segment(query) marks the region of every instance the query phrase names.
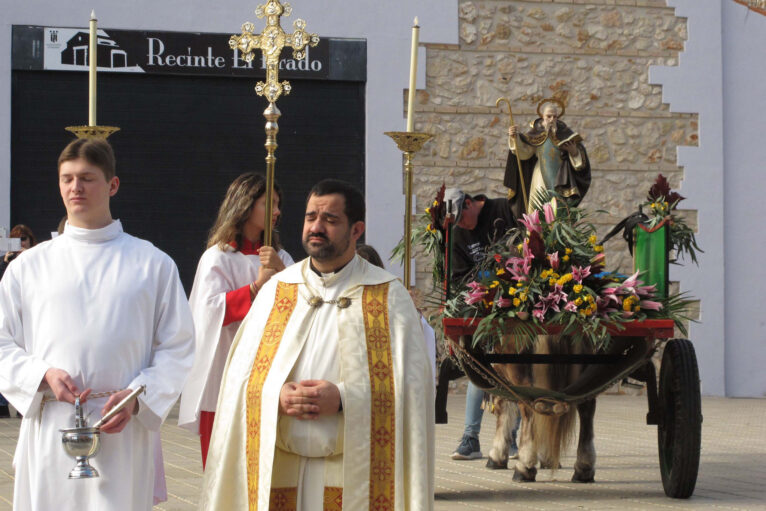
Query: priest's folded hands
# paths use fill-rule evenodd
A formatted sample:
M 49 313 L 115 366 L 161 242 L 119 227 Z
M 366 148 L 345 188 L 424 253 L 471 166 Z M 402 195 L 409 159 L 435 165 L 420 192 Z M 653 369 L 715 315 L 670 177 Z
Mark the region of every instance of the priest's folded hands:
M 288 382 L 283 385 L 280 392 L 279 409 L 280 414 L 294 417 L 301 420 L 315 420 L 320 416 L 337 414 L 341 408 L 341 398 L 339 389 L 335 384 L 324 380 L 304 380 L 300 382 Z

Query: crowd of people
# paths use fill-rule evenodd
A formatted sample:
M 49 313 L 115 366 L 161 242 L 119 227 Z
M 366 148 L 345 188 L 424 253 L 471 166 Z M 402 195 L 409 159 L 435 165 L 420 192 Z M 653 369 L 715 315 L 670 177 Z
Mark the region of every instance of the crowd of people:
M 67 145 L 58 159 L 58 181 L 66 214 L 61 235 L 39 245 L 27 227 L 15 226 L 10 235 L 21 239 L 21 250 L 4 254 L 0 292 L 0 392 L 23 417 L 15 457 L 14 508 L 35 510 L 148 509 L 166 497 L 159 428 L 180 395 L 179 424 L 199 435 L 204 476 L 201 509 L 268 509 L 279 504 L 291 509 L 365 509 L 432 509 L 434 492 L 435 334 L 398 278 L 383 269 L 383 262 L 372 246 L 356 245 L 366 230 L 364 194 L 348 183 L 327 179 L 316 184 L 307 196 L 301 242 L 308 257 L 296 263 L 281 246 L 276 230 L 270 246 L 264 244 L 264 231 L 277 226 L 284 192 L 275 185 L 270 219 L 266 217 L 266 179 L 255 173 L 241 174 L 228 188 L 202 254 L 188 301 L 172 259 L 148 242 L 128 235 L 111 215 L 110 202 L 120 188 L 113 149 L 104 139 L 78 139 Z M 456 278 L 472 275 L 487 246 L 517 224 L 514 197 L 493 199 L 452 189 L 446 193 L 456 209 L 453 266 Z M 102 477 L 78 480 L 76 489 L 61 482 L 73 463 L 61 447 L 58 429 L 72 426 L 75 400 L 84 407 L 86 416 L 99 418 L 141 385 L 147 390 L 101 426 L 101 449 L 96 462 Z M 478 440 L 483 392 L 469 386 L 465 432 L 453 459 L 481 458 Z M 557 165 L 571 174 L 580 172 L 588 157 L 572 137 L 562 147 Z M 549 186 L 549 161 L 542 157 L 527 170 L 533 187 Z M 535 157 L 534 132 L 525 137 L 525 161 Z M 556 111 L 547 110 L 543 129 L 555 134 Z M 9 412 L 8 403 L 0 402 L 0 416 Z

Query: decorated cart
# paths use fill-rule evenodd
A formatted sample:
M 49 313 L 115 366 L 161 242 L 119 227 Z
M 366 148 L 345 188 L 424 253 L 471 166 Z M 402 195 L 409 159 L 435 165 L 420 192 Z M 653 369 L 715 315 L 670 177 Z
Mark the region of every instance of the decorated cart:
M 649 214 L 633 214 L 609 235 L 623 230 L 634 255 L 634 274 L 629 276 L 606 271 L 602 244 L 597 244 L 594 227 L 586 221 L 585 213 L 549 195 L 536 198 L 539 207 L 520 221 L 523 227 L 512 231 L 492 245 L 477 272 L 459 284 L 446 279 L 443 324 L 453 357 L 474 384 L 495 396 L 518 403 L 523 416 L 564 416 L 592 401 L 590 420 L 595 409 L 595 397 L 613 384 L 629 377 L 646 384 L 648 403 L 647 424 L 657 425 L 660 467 L 665 494 L 674 498 L 688 498 L 694 491 L 699 463 L 702 421 L 699 376 L 694 346 L 688 339 L 674 338 L 676 330 L 683 332 L 689 301 L 683 296 L 668 293 L 668 254 L 673 250 L 687 254 L 696 262 L 694 233 L 673 213 L 681 197 L 671 193 L 661 175 L 649 195 Z M 539 385 L 531 375 L 543 367 L 560 372 L 576 366 L 577 370 L 568 370 L 571 377 L 559 386 Z M 592 482 L 594 469 L 578 470 L 583 444 L 582 431 L 573 481 Z M 447 257 L 436 262 L 450 275 L 449 221 L 444 229 Z M 653 357 L 660 350 L 662 354 L 659 379 Z M 429 210 L 450 208 L 437 199 Z M 518 480 L 534 480 L 535 468 L 525 474 Z

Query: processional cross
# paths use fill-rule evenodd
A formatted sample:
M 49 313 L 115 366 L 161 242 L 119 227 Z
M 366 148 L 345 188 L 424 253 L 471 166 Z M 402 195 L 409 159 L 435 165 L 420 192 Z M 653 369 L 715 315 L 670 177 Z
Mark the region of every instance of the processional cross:
M 269 101 L 269 105 L 265 111 L 267 139 L 265 145 L 267 152 L 266 161 L 267 165 L 266 218 L 264 233 L 264 245 L 271 245 L 272 235 L 272 218 L 275 153 L 277 147 L 276 138 L 278 131 L 278 119 L 282 115 L 276 105 L 277 99 L 283 94 L 287 95 L 292 91 L 288 81 L 279 82 L 278 75 L 281 52 L 285 46 L 293 48 L 293 57 L 297 60 L 304 59 L 307 46 L 316 47 L 319 41 L 319 35 L 305 31 L 306 23 L 303 19 L 297 19 L 293 22 L 294 32 L 288 35 L 281 26 L 281 17 L 290 15 L 293 9 L 287 1 L 283 4 L 278 0 L 269 0 L 266 4 L 257 6 L 255 13 L 259 19 L 266 17 L 267 27 L 259 34 L 254 33 L 255 27 L 253 23 L 247 22 L 242 25 L 242 34 L 230 36 L 229 46 L 239 51 L 246 62 L 251 63 L 255 57 L 255 50 L 260 50 L 265 60 L 266 68 L 266 82 L 259 81 L 255 87 L 256 93 Z

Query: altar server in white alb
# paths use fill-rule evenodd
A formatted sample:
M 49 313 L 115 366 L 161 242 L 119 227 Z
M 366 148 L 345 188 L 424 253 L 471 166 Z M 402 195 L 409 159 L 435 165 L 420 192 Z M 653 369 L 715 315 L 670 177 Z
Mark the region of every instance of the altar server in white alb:
M 69 144 L 60 155 L 58 166 L 60 192 L 69 218 L 63 235 L 27 250 L 9 265 L 0 285 L 0 391 L 23 415 L 15 457 L 14 508 L 20 510 L 60 511 L 73 510 L 150 510 L 153 502 L 155 448 L 161 424 L 178 397 L 193 362 L 193 330 L 191 314 L 173 260 L 149 243 L 124 233 L 120 221 L 111 218 L 110 199 L 119 189 L 113 150 L 106 141 L 79 139 Z M 62 450 L 60 428 L 74 427 L 74 399 L 80 395 L 91 425 L 126 395 L 143 384 L 147 391 L 102 427 L 100 453 L 90 461 L 100 474 L 99 478 L 67 480 L 75 461 Z M 118 391 L 106 397 L 95 396 Z
M 205 467 L 220 383 L 229 349 L 239 326 L 250 309 L 252 301 L 269 278 L 294 262 L 289 254 L 279 247 L 278 232 L 272 231 L 273 246 L 263 246 L 266 210 L 266 178 L 255 173 L 245 173 L 234 180 L 229 187 L 208 240 L 207 249 L 200 259 L 189 301 L 192 309 L 196 334 L 195 364 L 182 393 L 178 424 L 200 435 L 202 462 Z M 272 226 L 275 226 L 280 215 L 281 190 L 275 185 L 272 210 Z
M 275 275 L 258 294 L 233 343 L 223 376 L 201 497 L 201 509 L 265 511 L 269 509 L 326 510 L 429 510 L 433 509 L 434 418 L 433 381 L 418 314 L 407 291 L 394 276 L 355 255 L 355 243 L 364 231 L 365 208 L 363 194 L 347 183 L 325 179 L 313 188 L 307 201 L 302 244 L 310 257 Z

